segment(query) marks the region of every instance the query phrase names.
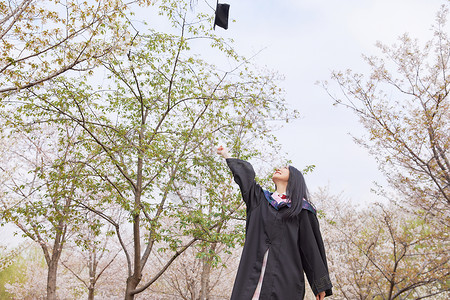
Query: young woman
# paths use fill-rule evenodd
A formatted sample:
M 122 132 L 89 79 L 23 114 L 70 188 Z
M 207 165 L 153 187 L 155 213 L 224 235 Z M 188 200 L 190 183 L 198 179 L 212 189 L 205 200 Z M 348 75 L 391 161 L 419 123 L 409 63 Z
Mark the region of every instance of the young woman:
M 305 292 L 305 284 L 303 272 L 305 272 L 317 300 L 321 300 L 332 294 L 332 286 L 329 276 L 325 253 L 315 209 L 310 203 L 304 178 L 300 171 L 291 166 L 275 170 L 272 180 L 275 184 L 276 191 L 272 193 L 261 188 L 255 181 L 255 173 L 250 163 L 230 157 L 226 149 L 221 146 L 216 150 L 218 154 L 224 157 L 234 177 L 235 182 L 239 185 L 246 208 L 246 238 L 231 298 L 233 300 L 264 300 L 268 299 L 291 300 L 303 299 Z

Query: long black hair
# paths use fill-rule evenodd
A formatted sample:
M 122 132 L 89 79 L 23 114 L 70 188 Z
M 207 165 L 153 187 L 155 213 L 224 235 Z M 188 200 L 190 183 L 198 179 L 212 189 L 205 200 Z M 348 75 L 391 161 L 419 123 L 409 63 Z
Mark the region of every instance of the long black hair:
M 302 209 L 302 203 L 303 199 L 306 201 L 310 202 L 310 198 L 306 183 L 302 173 L 299 170 L 292 166 L 289 166 L 289 177 L 287 186 L 286 191 L 286 196 L 290 199 L 291 203 L 291 207 L 284 213 L 283 218 L 285 220 L 294 218 L 299 215 Z

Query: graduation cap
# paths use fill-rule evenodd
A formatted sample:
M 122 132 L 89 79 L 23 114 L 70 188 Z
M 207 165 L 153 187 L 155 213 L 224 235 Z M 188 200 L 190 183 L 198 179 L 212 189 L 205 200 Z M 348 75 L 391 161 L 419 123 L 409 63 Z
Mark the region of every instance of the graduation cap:
M 228 4 L 219 4 L 217 0 L 217 4 L 215 13 L 214 30 L 216 25 L 225 29 L 228 29 L 228 23 L 229 9 L 230 5 Z

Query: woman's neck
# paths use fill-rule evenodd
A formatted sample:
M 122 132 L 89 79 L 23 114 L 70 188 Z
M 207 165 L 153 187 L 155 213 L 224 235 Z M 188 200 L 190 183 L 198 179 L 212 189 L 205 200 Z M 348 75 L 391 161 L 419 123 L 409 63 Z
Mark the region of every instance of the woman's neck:
M 276 183 L 276 192 L 281 195 L 281 194 L 285 194 L 286 192 L 287 187 L 287 183 L 283 182 L 278 182 L 280 183 Z

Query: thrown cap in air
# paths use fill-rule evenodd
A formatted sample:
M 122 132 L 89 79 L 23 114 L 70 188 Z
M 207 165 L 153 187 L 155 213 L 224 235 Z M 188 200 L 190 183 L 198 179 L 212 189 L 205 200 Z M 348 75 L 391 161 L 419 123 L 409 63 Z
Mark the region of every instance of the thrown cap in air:
M 216 25 L 225 29 L 228 29 L 228 25 L 229 9 L 230 5 L 228 4 L 219 4 L 217 1 L 216 11 L 215 13 L 214 30 Z

